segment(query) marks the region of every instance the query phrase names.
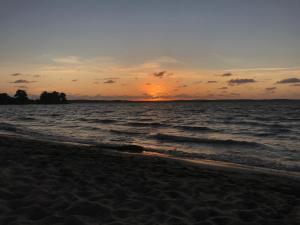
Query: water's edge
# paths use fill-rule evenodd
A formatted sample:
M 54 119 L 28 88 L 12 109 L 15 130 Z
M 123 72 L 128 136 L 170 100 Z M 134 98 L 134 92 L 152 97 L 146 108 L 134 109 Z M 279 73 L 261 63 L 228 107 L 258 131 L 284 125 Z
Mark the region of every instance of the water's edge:
M 71 142 L 54 141 L 39 139 L 35 139 L 14 135 L 6 135 L 0 134 L 0 143 L 1 145 L 1 139 L 5 140 L 30 143 L 37 143 L 49 145 L 55 145 L 58 149 L 62 148 L 62 151 L 66 146 L 71 147 L 80 147 L 87 148 L 90 150 L 100 150 L 104 154 L 114 154 L 139 155 L 149 157 L 156 157 L 163 158 L 167 160 L 171 160 L 177 163 L 182 163 L 187 165 L 191 165 L 199 167 L 203 169 L 209 169 L 226 171 L 240 174 L 244 174 L 245 172 L 250 175 L 269 175 L 298 180 L 300 181 L 300 173 L 298 172 L 280 170 L 263 167 L 250 166 L 229 162 L 215 160 L 183 157 L 179 157 L 173 154 L 169 154 L 161 151 L 156 151 L 153 149 L 146 149 L 140 146 L 132 145 L 111 145 L 107 144 L 99 145 L 87 144 Z M 20 149 L 20 145 L 16 147 Z

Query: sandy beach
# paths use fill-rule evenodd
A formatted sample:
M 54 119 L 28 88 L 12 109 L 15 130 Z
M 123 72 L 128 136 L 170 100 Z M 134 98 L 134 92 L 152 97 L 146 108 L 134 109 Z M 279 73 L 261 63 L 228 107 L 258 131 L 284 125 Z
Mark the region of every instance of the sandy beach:
M 300 224 L 300 188 L 299 177 L 293 178 L 268 174 L 225 169 L 211 165 L 201 166 L 191 163 L 183 163 L 176 160 L 171 160 L 154 155 L 130 154 L 93 147 L 28 140 L 0 135 L 0 225 L 7 225 L 85 225 L 108 224 L 112 225 L 133 224 L 191 224 L 195 225 L 252 224 L 260 225 L 275 224 L 295 225 Z

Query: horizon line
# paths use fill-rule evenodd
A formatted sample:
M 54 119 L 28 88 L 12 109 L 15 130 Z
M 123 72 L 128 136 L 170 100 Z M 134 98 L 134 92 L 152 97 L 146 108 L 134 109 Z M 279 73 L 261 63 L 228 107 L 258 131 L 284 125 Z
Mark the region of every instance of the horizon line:
M 69 102 L 75 102 L 73 103 L 80 102 L 151 102 L 182 102 L 201 101 L 300 101 L 300 99 L 295 99 L 279 98 L 276 98 L 272 99 L 187 99 L 161 100 L 134 100 L 116 99 L 111 100 L 99 99 L 73 99 L 67 101 Z

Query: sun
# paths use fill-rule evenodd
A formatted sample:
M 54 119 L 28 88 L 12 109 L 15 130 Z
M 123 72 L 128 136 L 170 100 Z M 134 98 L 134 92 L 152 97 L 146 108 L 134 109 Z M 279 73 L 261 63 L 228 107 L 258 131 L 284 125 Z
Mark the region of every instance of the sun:
M 165 91 L 165 87 L 161 85 L 150 85 L 150 86 L 148 90 L 148 94 L 152 96 L 153 97 L 158 97 L 164 93 Z
M 158 101 L 164 100 L 164 98 L 162 96 L 166 95 L 167 91 L 167 89 L 164 85 L 160 84 L 148 84 L 150 85 L 145 85 L 143 88 L 144 92 L 152 98 L 152 99 L 149 100 Z

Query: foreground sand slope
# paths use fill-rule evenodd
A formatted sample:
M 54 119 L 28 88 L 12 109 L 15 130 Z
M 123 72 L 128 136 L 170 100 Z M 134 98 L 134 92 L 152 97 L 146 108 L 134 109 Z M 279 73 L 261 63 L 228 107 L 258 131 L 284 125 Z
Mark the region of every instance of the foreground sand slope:
M 151 156 L 120 154 L 110 154 L 100 149 L 26 140 L 1 136 L 0 141 L 0 225 L 9 225 L 36 224 L 43 225 L 62 224 L 66 225 L 99 224 L 150 224 L 200 224 L 204 225 L 215 224 L 273 224 L 299 224 L 300 185 L 297 179 L 291 179 L 277 176 L 253 174 L 246 172 L 240 173 L 212 167 L 202 168 L 177 162 L 172 160 Z

